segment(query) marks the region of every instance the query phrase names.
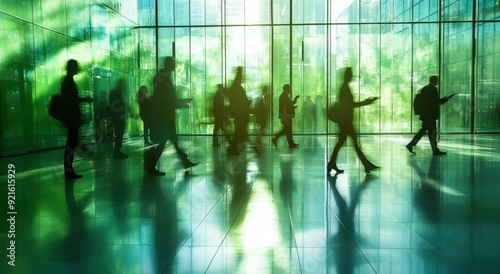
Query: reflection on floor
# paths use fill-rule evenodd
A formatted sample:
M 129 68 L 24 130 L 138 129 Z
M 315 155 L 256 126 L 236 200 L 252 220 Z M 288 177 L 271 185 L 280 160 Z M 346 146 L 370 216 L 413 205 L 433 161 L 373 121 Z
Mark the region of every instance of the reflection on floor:
M 417 155 L 411 156 L 404 146 L 410 140 L 409 136 L 362 136 L 361 143 L 369 159 L 382 167 L 379 171 L 366 176 L 350 144 L 342 149 L 338 164 L 346 173 L 331 177 L 325 173 L 325 164 L 337 137 L 295 136 L 300 148 L 290 150 L 282 139 L 275 149 L 267 138 L 258 155 L 250 145 L 241 156 L 228 156 L 224 148 L 212 148 L 210 137 L 180 137 L 181 143 L 197 166 L 185 173 L 170 146 L 162 156 L 159 169 L 168 173 L 162 177 L 145 176 L 142 168 L 144 148 L 139 138 L 128 140 L 123 150 L 131 157 L 124 160 L 112 160 L 111 143 L 94 146 L 92 152 L 81 150 L 76 159 L 76 171 L 85 178 L 65 183 L 62 173 L 62 150 L 43 152 L 0 159 L 2 171 L 0 175 L 2 214 L 0 238 L 2 244 L 0 273 L 454 273 L 500 273 L 500 182 L 499 135 L 444 135 L 439 146 L 449 155 L 432 157 L 427 139 L 423 139 L 416 149 Z M 14 164 L 16 173 L 15 192 L 15 268 L 9 265 L 7 212 L 7 164 Z

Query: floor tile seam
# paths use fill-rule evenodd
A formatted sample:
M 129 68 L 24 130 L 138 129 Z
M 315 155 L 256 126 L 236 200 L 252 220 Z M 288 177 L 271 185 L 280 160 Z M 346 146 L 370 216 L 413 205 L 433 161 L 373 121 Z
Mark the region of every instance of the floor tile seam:
M 207 217 L 212 211 L 219 202 L 220 202 L 227 192 L 230 186 L 226 186 L 225 190 L 223 191 L 217 200 L 212 206 L 203 219 L 201 219 L 198 225 L 193 229 L 188 237 L 181 243 L 175 252 L 174 257 L 173 255 L 170 261 L 169 261 L 161 273 L 165 273 L 165 272 L 176 257 L 182 248 L 185 247 L 185 243 L 188 242 L 189 239 L 193 237 L 193 235 L 206 219 Z M 226 234 L 222 240 L 220 245 L 218 246 L 216 251 L 209 264 L 207 267 L 207 272 L 210 265 L 218 251 L 220 247 L 226 238 L 228 233 L 227 232 Z M 228 232 L 229 232 L 230 228 L 229 228 Z
M 465 271 L 465 273 L 466 273 L 472 270 L 468 270 L 463 266 L 461 265 L 455 260 L 449 256 L 448 256 L 442 251 L 445 249 L 439 249 L 437 250 L 439 255 L 449 260 L 452 264 Z M 454 251 L 458 249 L 453 249 Z
M 290 225 L 291 227 L 291 232 L 293 236 L 293 240 L 297 257 L 298 265 L 300 270 L 300 274 L 304 272 L 302 265 L 300 254 L 298 247 L 297 239 L 295 231 L 294 224 L 292 216 L 291 207 L 289 203 L 287 203 L 288 212 Z
M 366 255 L 358 244 L 354 238 L 354 235 L 348 231 L 344 224 L 340 219 L 338 215 L 334 212 L 331 204 L 328 204 L 328 207 L 331 212 L 332 210 L 332 212 L 338 221 L 341 226 L 347 234 L 352 242 L 356 248 L 358 250 L 374 272 L 375 273 L 377 273 L 376 269 L 374 267 Z M 325 196 L 325 200 L 326 202 L 326 198 Z
M 227 240 L 228 236 L 236 221 L 240 215 L 242 210 L 243 210 L 243 206 L 242 205 L 238 211 L 238 212 L 228 228 L 221 242 L 217 248 L 213 256 L 208 264 L 207 268 L 204 273 L 207 273 L 214 260 L 222 246 L 225 241 Z M 260 174 L 260 170 L 259 172 L 254 178 L 250 185 L 251 185 L 245 197 L 245 202 L 248 203 L 248 199 L 252 191 L 259 174 Z M 230 187 L 226 187 L 226 191 L 227 193 L 227 189 Z

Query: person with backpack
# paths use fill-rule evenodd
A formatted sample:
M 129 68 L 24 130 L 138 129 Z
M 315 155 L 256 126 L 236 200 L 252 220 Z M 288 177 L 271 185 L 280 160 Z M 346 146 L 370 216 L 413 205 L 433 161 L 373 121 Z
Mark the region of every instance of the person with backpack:
M 83 98 L 79 97 L 79 93 L 78 88 L 73 78 L 80 70 L 77 60 L 71 59 L 67 61 L 66 70 L 66 75 L 61 85 L 61 98 L 64 103 L 64 117 L 63 122 L 68 131 L 64 155 L 64 174 L 66 179 L 75 179 L 82 178 L 83 176 L 75 173 L 73 166 L 74 157 L 76 148 L 79 142 L 79 131 L 82 124 L 81 113 L 79 105 L 84 102 L 88 103 L 92 103 L 92 97 L 87 97 Z
M 447 153 L 440 150 L 437 145 L 437 129 L 436 122 L 440 113 L 439 106 L 447 102 L 448 98 L 447 97 L 439 98 L 439 94 L 436 86 L 439 84 L 439 75 L 431 75 L 429 79 L 429 84 L 422 88 L 420 92 L 415 99 L 414 106 L 416 114 L 420 116 L 420 120 L 422 121 L 422 125 L 420 129 L 411 141 L 406 147 L 410 153 L 415 154 L 413 149 L 425 133 L 428 132 L 428 136 L 433 153 L 434 156 L 444 155 Z

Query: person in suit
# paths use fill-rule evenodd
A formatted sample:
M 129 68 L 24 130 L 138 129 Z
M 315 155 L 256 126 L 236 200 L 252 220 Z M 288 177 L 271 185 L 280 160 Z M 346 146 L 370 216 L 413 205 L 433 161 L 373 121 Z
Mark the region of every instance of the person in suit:
M 295 106 L 300 95 L 295 96 L 294 100 L 290 100 L 292 89 L 290 84 L 285 84 L 283 87 L 283 91 L 279 98 L 279 117 L 283 125 L 282 129 L 272 140 L 273 145 L 277 148 L 277 141 L 280 136 L 286 135 L 287 141 L 290 148 L 297 148 L 299 145 L 294 142 L 292 138 L 292 120 L 295 116 L 295 108 L 298 106 Z
M 437 129 L 436 122 L 439 117 L 440 111 L 439 106 L 447 102 L 449 100 L 444 97 L 439 99 L 439 94 L 437 88 L 438 83 L 439 84 L 439 75 L 431 75 L 429 79 L 429 84 L 422 88 L 421 93 L 422 98 L 422 102 L 425 102 L 425 106 L 420 116 L 420 120 L 422 121 L 422 125 L 420 129 L 411 141 L 411 142 L 406 145 L 406 147 L 410 153 L 415 154 L 413 149 L 425 133 L 428 132 L 428 136 L 434 157 L 435 156 L 445 155 L 447 153 L 440 150 L 437 145 Z
M 62 98 L 65 103 L 65 119 L 63 122 L 68 131 L 64 155 L 64 174 L 66 179 L 76 179 L 84 177 L 76 173 L 75 172 L 73 165 L 75 150 L 79 142 L 79 131 L 82 124 L 81 115 L 79 104 L 84 102 L 91 103 L 92 97 L 80 98 L 78 88 L 73 78 L 80 70 L 78 62 L 73 59 L 67 60 L 66 71 L 66 75 L 61 86 L 61 94 Z
M 185 170 L 198 164 L 190 161 L 187 154 L 179 147 L 176 129 L 176 109 L 188 106 L 183 104 L 176 98 L 175 88 L 171 79 L 171 75 L 175 68 L 175 61 L 173 57 L 166 57 L 164 63 L 164 68 L 157 73 L 154 77 L 153 84 L 153 95 L 151 99 L 152 104 L 151 115 L 151 137 L 157 144 L 151 148 L 146 167 L 148 174 L 155 176 L 162 176 L 167 173 L 156 170 L 156 165 L 161 155 L 168 140 L 172 142 L 179 158 L 182 162 Z
M 338 168 L 336 164 L 337 155 L 340 149 L 346 141 L 347 137 L 351 137 L 357 155 L 364 167 L 366 173 L 370 173 L 370 171 L 380 168 L 369 161 L 361 150 L 357 140 L 357 136 L 353 124 L 353 112 L 355 108 L 371 104 L 378 98 L 372 97 L 360 102 L 355 102 L 349 84 L 353 77 L 352 68 L 347 67 L 344 72 L 344 80 L 339 90 L 338 101 L 340 107 L 341 117 L 338 123 L 339 129 L 339 138 L 337 143 L 335 146 L 330 159 L 327 165 L 327 172 L 329 173 L 332 169 L 336 171 L 336 173 L 342 173 L 345 171 Z

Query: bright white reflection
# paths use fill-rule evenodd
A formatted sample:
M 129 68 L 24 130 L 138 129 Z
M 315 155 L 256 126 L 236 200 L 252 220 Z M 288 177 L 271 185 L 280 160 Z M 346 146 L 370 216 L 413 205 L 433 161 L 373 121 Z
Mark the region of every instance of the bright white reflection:
M 434 179 L 428 178 L 426 178 L 422 180 L 422 183 L 427 185 L 443 193 L 448 194 L 454 196 L 465 196 L 465 194 L 446 186 L 444 186 L 438 181 Z
M 239 252 L 244 251 L 256 251 L 249 254 L 239 254 L 242 255 L 252 255 L 250 256 L 245 256 L 245 263 L 241 265 L 242 269 L 246 266 L 252 266 L 254 270 L 261 270 L 266 271 L 268 266 L 274 266 L 278 269 L 287 269 L 287 264 L 279 265 L 280 262 L 286 263 L 287 262 L 273 260 L 273 257 L 281 257 L 286 258 L 286 254 L 282 254 L 285 249 L 279 248 L 285 246 L 281 239 L 280 231 L 283 231 L 278 222 L 278 213 L 274 203 L 273 197 L 266 187 L 266 182 L 258 179 L 255 183 L 246 206 L 244 219 L 236 231 L 238 236 L 233 238 L 237 247 Z M 269 252 L 273 252 L 273 256 L 269 258 Z

